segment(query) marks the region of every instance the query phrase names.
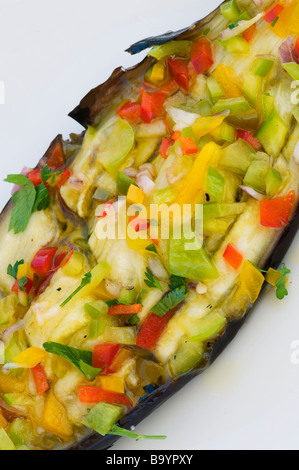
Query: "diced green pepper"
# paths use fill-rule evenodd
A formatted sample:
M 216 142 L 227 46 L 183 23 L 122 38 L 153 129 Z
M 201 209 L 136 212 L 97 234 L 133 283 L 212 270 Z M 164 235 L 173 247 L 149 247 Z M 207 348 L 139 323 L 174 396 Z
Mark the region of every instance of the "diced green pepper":
M 270 169 L 266 177 L 266 190 L 267 194 L 271 197 L 274 197 L 279 191 L 281 187 L 283 180 L 281 174 L 274 168 L 270 168 Z
M 91 339 L 97 338 L 103 334 L 105 330 L 106 325 L 106 321 L 103 319 L 99 319 L 101 320 L 93 320 L 90 322 L 89 329 L 89 335 Z
M 239 97 L 235 98 L 232 98 L 228 99 L 220 100 L 213 106 L 212 110 L 213 114 L 221 113 L 222 112 L 226 111 L 230 111 L 231 115 L 236 115 L 246 113 L 246 112 L 251 110 L 252 109 L 250 105 L 247 100 L 243 97 Z
M 16 295 L 12 294 L 7 296 L 0 300 L 0 326 L 9 324 L 11 320 L 12 320 L 15 313 L 16 306 L 18 305 L 18 298 Z
M 250 53 L 250 44 L 241 36 L 235 36 L 231 38 L 226 40 L 219 40 L 220 43 L 227 51 L 228 52 L 232 54 L 246 54 Z
M 242 89 L 244 93 L 249 100 L 253 105 L 255 105 L 260 94 L 262 90 L 263 82 L 263 81 L 262 77 L 254 74 L 250 72 L 245 72 L 243 75 L 243 87 Z
M 107 435 L 112 428 L 119 420 L 123 414 L 123 410 L 121 407 L 105 403 L 99 403 L 93 408 L 89 411 L 86 417 L 82 420 L 82 424 L 104 436 Z
M 129 189 L 131 185 L 133 185 L 138 186 L 135 180 L 132 178 L 126 175 L 122 172 L 118 172 L 117 175 L 116 181 L 117 185 L 117 190 L 119 194 L 123 195 L 127 195 Z
M 192 127 L 187 127 L 183 129 L 181 135 L 183 136 L 181 137 L 186 137 L 190 138 L 195 142 L 196 140 Z
M 220 10 L 223 16 L 230 22 L 232 22 L 238 19 L 241 13 L 240 9 L 236 1 L 237 0 L 231 0 L 221 5 Z
M 216 141 L 224 141 L 228 142 L 233 143 L 236 141 L 236 130 L 235 128 L 224 121 L 219 128 L 218 128 L 214 131 L 211 132 L 212 138 L 213 136 Z
M 222 166 L 233 172 L 243 176 L 245 175 L 253 158 L 254 158 L 255 152 L 252 147 L 247 144 L 244 140 L 240 139 L 236 142 L 223 149 L 220 164 Z
M 204 318 L 197 320 L 191 319 L 190 322 L 186 322 L 186 333 L 188 337 L 191 342 L 198 342 L 205 341 L 216 335 L 222 331 L 226 323 L 226 319 L 220 311 L 215 311 L 210 315 Z
M 221 174 L 211 167 L 209 167 L 207 177 L 207 190 L 209 194 L 215 198 L 217 202 L 222 202 L 224 192 L 225 182 L 225 181 Z
M 132 304 L 135 302 L 136 296 L 136 292 L 135 288 L 131 288 L 133 289 L 122 289 L 118 301 L 121 303 Z
M 222 204 L 214 203 L 207 203 L 203 205 L 203 215 L 204 219 L 214 219 L 233 216 L 241 214 L 244 210 L 246 206 L 246 203 L 220 203 Z
M 228 217 L 221 219 L 222 218 L 214 219 L 204 219 L 203 224 L 203 230 L 204 234 L 208 235 L 219 234 L 225 234 L 230 226 L 233 222 L 234 221 L 234 217 Z
M 266 177 L 268 173 L 270 165 L 269 158 L 268 161 L 262 160 L 254 160 L 250 165 L 245 176 L 244 181 L 244 186 L 249 186 L 253 188 L 258 191 L 263 192 L 266 190 Z
M 0 428 L 0 450 L 7 451 L 17 450 L 14 444 L 4 429 Z
M 154 204 L 170 204 L 174 202 L 177 196 L 177 194 L 174 190 L 173 188 L 164 188 L 166 189 L 156 190 L 153 194 L 153 200 Z
M 8 432 L 9 436 L 17 447 L 30 445 L 33 437 L 33 430 L 32 425 L 28 419 L 20 418 L 16 418 L 10 426 Z
M 185 337 L 184 337 L 179 348 L 169 361 L 168 365 L 170 372 L 173 377 L 176 377 L 185 373 L 189 371 L 199 364 L 203 357 L 204 351 L 204 347 L 202 343 L 191 342 Z
M 5 349 L 5 363 L 12 363 L 14 358 L 15 357 L 20 354 L 22 350 L 19 345 L 18 336 L 18 332 L 15 332 L 9 342 L 6 344 Z
M 6 404 L 10 406 L 31 406 L 35 404 L 33 397 L 29 396 L 28 394 L 22 393 L 7 393 L 1 395 Z
M 263 121 L 265 121 L 268 119 L 272 112 L 274 108 L 274 97 L 269 94 L 270 93 L 266 93 L 262 95 L 262 101 L 263 117 Z
M 283 66 L 285 69 L 294 80 L 299 80 L 299 64 L 295 63 L 297 62 L 292 62 L 290 63 L 284 63 Z
M 201 248 L 193 250 L 186 250 L 185 245 L 192 243 L 192 240 L 186 240 L 183 236 L 182 239 L 175 239 L 171 238 L 169 244 L 169 269 L 170 273 L 181 277 L 196 280 L 215 279 L 219 277 L 218 271 L 213 261 L 207 252 L 204 246 Z
M 286 138 L 289 131 L 288 127 L 280 117 L 277 112 L 273 110 L 266 122 L 262 126 L 258 132 L 257 137 L 263 146 L 266 152 L 270 155 L 277 159 L 285 143 Z
M 270 58 L 258 57 L 253 63 L 251 69 L 254 74 L 259 76 L 261 77 L 265 77 L 269 74 L 272 69 L 274 65 L 274 59 Z
M 98 157 L 99 162 L 104 166 L 106 170 L 112 174 L 115 174 L 118 168 L 122 162 L 127 156 L 132 148 L 134 143 L 134 132 L 132 128 L 128 122 L 124 120 L 118 119 L 116 124 L 114 128 L 104 143 L 101 151 Z
M 156 46 L 150 51 L 148 55 L 155 58 L 155 59 L 160 60 L 169 56 L 174 56 L 184 57 L 189 55 L 192 43 L 191 41 L 183 40 L 181 41 L 171 41 L 165 44 Z
M 102 316 L 108 314 L 109 307 L 108 307 L 107 303 L 101 300 L 98 300 L 98 301 L 84 304 L 84 308 L 85 310 L 92 319 L 97 319 Z
M 213 105 L 214 104 L 221 99 L 225 98 L 225 94 L 224 92 L 214 77 L 211 76 L 207 78 L 207 84 L 208 90 L 210 94 Z

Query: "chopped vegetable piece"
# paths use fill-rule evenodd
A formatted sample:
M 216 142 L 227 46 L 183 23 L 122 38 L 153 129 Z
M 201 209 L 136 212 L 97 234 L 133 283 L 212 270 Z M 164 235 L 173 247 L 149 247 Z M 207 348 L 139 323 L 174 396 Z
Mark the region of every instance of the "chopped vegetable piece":
M 50 169 L 57 169 L 62 167 L 64 164 L 64 158 L 63 151 L 61 143 L 57 143 L 54 148 L 51 155 L 48 160 L 47 163 Z
M 226 111 L 230 111 L 231 115 L 236 115 L 246 113 L 246 112 L 251 110 L 252 109 L 250 105 L 247 100 L 243 97 L 238 97 L 240 98 L 234 98 L 223 100 L 219 100 L 213 107 L 213 113 L 220 113 Z
M 128 190 L 127 197 L 128 202 L 132 204 L 143 204 L 144 199 L 145 195 L 143 191 L 138 187 L 134 185 L 136 184 L 131 184 Z
M 254 62 L 251 69 L 253 73 L 257 75 L 262 77 L 266 77 L 270 72 L 272 69 L 274 65 L 274 59 L 271 58 L 259 57 Z
M 34 169 L 36 170 L 31 170 L 28 174 L 28 178 L 34 185 L 36 187 L 42 184 L 43 182 L 41 176 L 41 169 Z
M 198 152 L 198 148 L 192 139 L 193 138 L 187 137 L 182 137 L 182 136 L 178 139 L 181 145 L 184 155 L 190 155 L 195 154 Z
M 261 144 L 257 138 L 253 136 L 251 132 L 242 129 L 238 129 L 236 135 L 236 140 L 241 139 L 242 139 L 248 143 L 256 151 L 261 150 L 262 147 Z
M 243 256 L 233 245 L 229 244 L 228 245 L 223 255 L 223 256 L 226 261 L 234 270 L 238 270 L 240 267 L 243 261 Z
M 290 62 L 292 63 L 284 63 L 283 66 L 285 69 L 294 80 L 299 80 L 299 64 L 294 62 Z
M 169 58 L 167 61 L 169 72 L 171 76 L 177 83 L 177 84 L 185 90 L 188 91 L 189 85 L 188 67 L 184 59 L 180 59 L 176 58 L 176 59 Z
M 205 341 L 218 334 L 222 331 L 226 323 L 226 319 L 221 312 L 216 310 L 210 315 L 201 319 L 196 320 L 191 318 L 190 321 L 186 323 L 186 333 L 188 337 L 191 342 L 201 342 Z
M 267 176 L 266 177 L 266 190 L 267 194 L 271 197 L 273 197 L 278 193 L 280 188 L 281 188 L 283 180 L 281 175 L 277 170 L 272 167 L 271 167 L 268 172 Z
M 168 322 L 173 315 L 175 310 L 172 310 L 162 317 L 151 313 L 147 318 L 141 327 L 137 337 L 137 346 L 144 349 L 150 350 L 154 350 L 158 341 L 164 330 Z
M 54 257 L 55 257 L 57 251 L 57 247 L 46 247 L 48 248 L 43 248 L 37 252 L 31 263 L 31 266 L 33 270 L 41 279 L 45 279 L 49 274 L 53 266 Z
M 227 20 L 231 22 L 237 20 L 240 16 L 241 12 L 236 0 L 230 0 L 221 5 L 220 10 L 222 14 Z
M 140 117 L 145 123 L 149 123 L 155 118 L 162 115 L 164 112 L 163 106 L 166 96 L 164 93 L 158 93 L 158 92 L 150 94 L 143 89 L 142 88 L 141 95 L 141 102 Z
M 282 224 L 288 224 L 296 198 L 296 193 L 292 190 L 286 197 L 282 197 L 269 200 L 264 200 L 260 202 L 261 216 L 261 225 L 268 227 L 277 228 L 282 227 Z
M 3 428 L 0 428 L 0 450 L 5 451 L 9 451 L 16 450 L 16 448 L 14 444 L 6 432 Z
M 120 377 L 113 375 L 109 376 L 102 376 L 100 379 L 101 388 L 105 390 L 123 394 L 125 393 L 125 385 L 123 377 Z
M 225 40 L 219 40 L 220 43 L 229 53 L 234 54 L 249 54 L 250 52 L 250 44 L 245 40 L 243 36 L 234 36 L 229 39 Z
M 131 315 L 139 313 L 142 311 L 142 304 L 128 305 L 123 305 L 119 304 L 121 305 L 116 305 L 109 308 L 108 314 L 111 315 Z
M 253 24 L 252 26 L 242 33 L 243 38 L 249 43 L 251 43 L 257 30 L 257 28 L 256 24 Z
M 73 427 L 68 419 L 66 411 L 62 404 L 59 402 L 51 390 L 47 395 L 46 401 L 43 413 L 43 416 L 41 424 L 42 428 L 50 432 L 63 438 L 70 438 L 73 434 Z
M 35 347 L 31 347 L 23 351 L 13 359 L 13 361 L 21 366 L 31 368 L 33 368 L 38 365 L 41 361 L 45 359 L 46 355 L 46 354 L 45 350 L 40 348 Z
M 128 192 L 131 185 L 133 185 L 138 186 L 135 180 L 132 178 L 126 175 L 122 172 L 118 172 L 117 175 L 116 183 L 117 185 L 117 190 L 119 194 L 123 195 L 127 195 Z
M 120 108 L 119 108 L 117 112 L 121 119 L 125 119 L 126 120 L 130 123 L 135 123 L 139 121 L 140 119 L 141 105 L 134 102 L 127 102 Z
M 207 190 L 209 194 L 215 198 L 217 202 L 222 202 L 224 191 L 225 185 L 225 181 L 224 179 L 218 171 L 211 167 L 208 169 L 207 180 Z
M 168 364 L 170 371 L 172 376 L 175 377 L 179 376 L 187 372 L 195 367 L 202 360 L 204 353 L 204 344 L 200 343 L 192 342 L 188 341 L 186 337 L 184 337 L 180 347 L 176 352 L 171 358 Z
M 212 75 L 216 80 L 223 90 L 227 98 L 236 98 L 241 97 L 242 93 L 242 82 L 232 67 L 227 66 L 223 64 L 219 64 L 213 72 Z
M 289 131 L 288 127 L 280 117 L 274 109 L 267 120 L 262 126 L 259 131 L 257 135 L 258 140 L 260 141 L 264 148 L 267 153 L 275 158 L 277 158 L 281 151 L 285 143 L 286 138 Z
M 191 61 L 194 68 L 197 74 L 203 74 L 209 70 L 212 66 L 214 64 L 212 48 L 210 41 L 205 37 L 203 37 L 193 44 L 191 54 Z
M 161 145 L 159 149 L 159 152 L 162 157 L 162 158 L 167 159 L 169 150 L 172 146 L 173 144 L 172 140 L 165 138 L 163 138 L 162 141 Z
M 255 154 L 253 148 L 246 143 L 243 139 L 239 139 L 237 142 L 224 148 L 222 152 L 222 156 L 220 161 L 220 165 L 244 177 L 252 161 Z
M 50 388 L 49 385 L 47 377 L 44 369 L 42 365 L 37 365 L 31 369 L 32 374 L 38 393 L 38 395 L 42 395 Z
M 281 5 L 280 1 L 278 1 L 268 9 L 265 13 L 263 17 L 265 21 L 271 24 L 272 23 L 277 19 L 284 9 L 284 6 Z
M 93 367 L 97 368 L 102 369 L 101 373 L 106 375 L 111 374 L 110 367 L 120 350 L 119 344 L 99 344 L 95 346 L 92 355 L 92 363 Z
M 159 46 L 155 46 L 149 53 L 148 55 L 158 60 L 171 56 L 187 56 L 189 53 L 192 43 L 191 41 L 171 41 Z
M 83 403 L 109 403 L 123 405 L 128 407 L 132 407 L 132 403 L 126 396 L 126 395 L 106 390 L 97 387 L 79 386 L 78 391 L 79 400 Z

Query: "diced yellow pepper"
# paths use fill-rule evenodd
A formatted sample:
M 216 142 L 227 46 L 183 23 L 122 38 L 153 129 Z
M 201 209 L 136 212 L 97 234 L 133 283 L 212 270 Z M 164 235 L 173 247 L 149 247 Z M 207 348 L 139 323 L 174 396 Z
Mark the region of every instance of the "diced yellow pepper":
M 163 61 L 159 61 L 153 66 L 152 71 L 150 77 L 150 81 L 153 83 L 158 83 L 162 82 L 165 78 L 165 64 Z
M 110 375 L 112 376 L 104 376 L 100 378 L 100 382 L 101 386 L 104 390 L 115 392 L 123 394 L 125 393 L 124 379 L 121 377 Z
M 266 276 L 266 281 L 271 285 L 274 287 L 276 287 L 276 283 L 282 276 L 283 275 L 276 270 L 272 268 L 270 268 L 267 273 Z
M 234 98 L 242 96 L 242 83 L 240 79 L 233 68 L 222 64 L 219 64 L 216 68 L 212 75 L 216 80 L 223 90 L 227 98 Z
M 31 347 L 23 351 L 13 359 L 14 362 L 24 367 L 33 368 L 39 364 L 45 358 L 47 354 L 45 350 L 40 348 L 35 347 Z
M 46 401 L 41 425 L 45 430 L 50 432 L 63 438 L 70 438 L 73 434 L 73 428 L 67 416 L 66 411 L 62 404 L 57 400 L 52 390 L 48 394 Z
M 19 280 L 23 277 L 27 277 L 31 279 L 33 279 L 34 273 L 33 271 L 30 263 L 25 263 L 27 264 L 22 264 L 18 266 L 17 279 Z
M 211 159 L 215 157 L 215 154 L 221 154 L 221 147 L 213 142 L 209 142 L 209 143 L 205 145 L 198 155 L 195 161 L 191 170 L 187 176 L 184 183 L 183 187 L 176 200 L 176 203 L 182 206 L 184 204 L 190 204 L 195 203 L 196 197 L 200 191 L 203 187 L 209 163 L 210 163 Z
M 127 361 L 131 359 L 132 359 L 133 355 L 132 351 L 124 348 L 120 350 L 110 367 L 111 371 L 112 371 L 116 372 L 121 369 L 126 362 Z
M 84 258 L 85 258 L 83 254 L 75 251 L 70 259 L 67 263 L 62 269 L 63 273 L 68 276 L 77 276 L 82 272 L 84 263 Z
M 76 301 L 79 298 L 83 298 L 87 296 L 97 288 L 99 284 L 103 281 L 106 275 L 107 275 L 111 268 L 108 263 L 104 262 L 100 262 L 99 264 L 94 267 L 91 271 L 91 282 L 83 287 L 77 295 L 75 295 L 71 301 L 74 300 Z
M 132 204 L 143 204 L 145 196 L 144 192 L 141 189 L 134 185 L 130 185 L 127 195 L 127 201 Z
M 268 25 L 271 30 L 278 36 L 285 39 L 290 32 L 290 30 L 293 32 L 299 34 L 299 26 L 297 12 L 294 11 L 297 6 L 297 0 L 293 0 L 292 2 L 284 5 L 285 9 L 280 13 L 279 17 L 274 26 Z M 297 17 L 297 21 L 295 18 L 295 23 L 292 19 Z M 293 17 L 293 11 L 296 15 Z M 291 30 L 291 23 L 293 30 Z
M 6 428 L 8 423 L 7 422 L 2 413 L 0 409 L 0 429 L 4 429 Z
M 291 33 L 298 35 L 299 33 L 299 5 L 297 2 L 297 4 L 291 13 L 288 14 L 290 14 L 289 19 L 290 17 L 289 25 L 289 29 Z
M 241 286 L 245 287 L 249 295 L 250 300 L 252 305 L 254 304 L 258 297 L 260 293 L 265 280 L 262 274 L 253 264 L 246 260 L 244 260 L 240 275 Z
M 107 301 L 105 300 L 110 300 L 112 299 L 112 295 L 107 291 L 105 281 L 102 281 L 96 288 L 94 291 L 94 294 L 100 298 L 102 300 Z
M 196 138 L 199 139 L 213 131 L 221 125 L 226 117 L 225 113 L 224 115 L 213 116 L 201 117 L 197 119 L 192 127 L 193 132 Z

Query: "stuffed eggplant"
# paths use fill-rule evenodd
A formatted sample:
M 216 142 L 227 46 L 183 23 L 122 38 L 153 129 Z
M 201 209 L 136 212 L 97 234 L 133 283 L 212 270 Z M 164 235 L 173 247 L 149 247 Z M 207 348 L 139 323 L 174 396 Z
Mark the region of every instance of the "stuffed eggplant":
M 1 292 L 0 309 L 0 450 L 108 448 L 120 436 L 135 438 L 164 438 L 160 436 L 140 436 L 129 430 L 178 389 L 210 365 L 237 333 L 266 283 L 273 285 L 280 300 L 287 295 L 286 283 L 290 272 L 281 262 L 298 229 L 299 141 L 299 112 L 296 82 L 299 78 L 299 1 L 230 1 L 224 3 L 213 13 L 188 29 L 141 41 L 128 50 L 133 53 L 152 47 L 145 61 L 130 70 L 117 69 L 106 83 L 91 91 L 69 115 L 85 127 L 81 135 L 73 135 L 65 142 L 60 135 L 55 138 L 35 169 L 26 169 L 19 175 L 8 175 L 6 182 L 14 184 L 12 198 L 2 213 L 0 225 Z M 197 206 L 202 208 L 202 240 L 198 240 L 194 231 L 176 238 L 173 225 L 167 236 L 162 233 L 165 212 L 153 217 L 151 209 L 154 205 L 168 209 L 189 207 L 189 223 L 194 230 Z M 114 235 L 102 237 L 108 227 Z M 179 218 L 180 230 L 186 222 Z M 124 219 L 118 216 L 125 209 Z

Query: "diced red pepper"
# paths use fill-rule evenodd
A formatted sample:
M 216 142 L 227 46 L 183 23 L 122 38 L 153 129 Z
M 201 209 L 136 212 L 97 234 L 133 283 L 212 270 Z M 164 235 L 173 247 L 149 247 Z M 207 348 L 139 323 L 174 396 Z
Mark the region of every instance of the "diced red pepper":
M 197 74 L 202 74 L 206 72 L 211 68 L 214 63 L 212 47 L 210 42 L 207 38 L 203 37 L 193 44 L 191 55 L 191 62 Z
M 157 92 L 162 93 L 166 93 L 164 94 L 169 95 L 175 93 L 178 89 L 178 83 L 174 80 L 172 79 L 167 82 L 158 89 Z
M 282 219 L 284 211 L 285 203 L 285 198 L 283 197 L 273 199 L 269 200 L 262 200 L 260 203 L 260 217 L 261 225 L 265 227 L 276 228 L 282 228 Z
M 122 107 L 118 109 L 117 113 L 121 118 L 126 120 L 130 123 L 135 123 L 139 121 L 140 119 L 140 114 L 141 108 L 140 104 L 133 102 L 126 102 Z
M 194 154 L 198 152 L 198 148 L 194 142 L 192 138 L 188 137 L 180 137 L 179 140 L 180 143 L 183 151 L 185 155 L 189 155 Z
M 37 365 L 37 366 L 31 369 L 32 374 L 38 393 L 38 395 L 42 395 L 49 389 L 49 385 L 47 377 L 44 369 L 42 365 Z
M 292 210 L 294 206 L 296 199 L 296 195 L 295 191 L 292 191 L 286 196 L 285 201 L 283 211 L 281 219 L 281 222 L 286 225 L 289 223 L 289 219 L 292 213 Z
M 57 143 L 53 150 L 53 151 L 50 157 L 47 162 L 48 166 L 51 168 L 57 170 L 55 169 L 61 168 L 64 164 L 64 159 L 62 147 L 60 143 Z
M 284 9 L 284 5 L 283 7 L 280 3 L 280 1 L 278 1 L 268 9 L 265 13 L 263 17 L 265 21 L 271 24 L 274 20 L 276 20 Z
M 54 259 L 57 251 L 57 247 L 46 247 L 48 248 L 43 248 L 37 252 L 31 264 L 31 266 L 34 271 L 41 279 L 45 279 L 50 272 L 52 268 Z
M 169 148 L 173 145 L 173 143 L 170 139 L 164 138 L 163 137 L 162 142 L 159 151 L 159 152 L 162 157 L 162 158 L 167 159 L 168 155 Z
M 115 203 L 111 202 L 109 202 L 105 204 L 104 208 L 100 214 L 100 215 L 96 216 L 99 218 L 103 218 L 107 216 L 109 210 L 112 206 Z
M 33 288 L 34 284 L 34 282 L 29 278 L 27 278 L 27 282 L 26 283 L 23 287 L 25 293 L 28 294 L 30 293 L 32 288 Z M 12 291 L 15 292 L 20 292 L 21 290 L 19 286 L 19 284 L 20 280 L 16 280 L 12 288 Z
M 110 367 L 113 361 L 118 353 L 120 349 L 119 344 L 111 344 L 105 343 L 107 344 L 99 344 L 94 347 L 93 353 L 92 366 L 96 368 L 104 368 L 101 373 L 106 375 L 110 373 Z
M 33 183 L 35 187 L 40 185 L 42 184 L 41 171 L 40 169 L 36 169 L 30 171 L 27 176 L 29 180 Z
M 164 112 L 163 106 L 166 98 L 166 94 L 157 92 L 151 94 L 147 93 L 143 88 L 141 94 L 141 102 L 140 117 L 145 123 L 149 123 L 155 118 L 162 115 Z
M 155 239 L 154 239 L 150 237 L 150 238 L 156 246 L 159 246 L 159 240 Z
M 64 252 L 61 253 L 55 258 L 54 263 L 54 268 L 56 268 L 56 269 L 64 267 L 68 262 L 70 260 L 74 253 L 74 247 L 69 254 Z
M 78 386 L 78 392 L 79 400 L 83 403 L 101 403 L 99 402 L 117 404 L 126 406 L 131 408 L 132 403 L 126 395 L 119 393 L 105 390 L 98 387 L 84 386 Z
M 189 79 L 188 68 L 186 63 L 184 59 L 175 58 L 175 59 L 170 58 L 167 60 L 169 72 L 171 76 L 177 83 L 180 87 L 187 91 L 188 91 L 189 87 Z
M 67 169 L 65 169 L 61 175 L 57 177 L 56 176 L 56 181 L 57 181 L 55 185 L 56 186 L 59 188 L 68 181 L 71 175 L 70 171 Z
M 166 316 L 161 317 L 155 314 L 151 313 L 142 326 L 139 333 L 137 337 L 137 346 L 144 349 L 151 350 L 155 349 L 156 345 L 166 326 L 168 322 L 173 315 L 175 311 L 174 309 L 164 315 Z
M 242 35 L 245 40 L 249 43 L 251 43 L 255 34 L 257 30 L 257 26 L 255 24 L 253 25 L 245 31 L 244 31 Z
M 294 48 L 296 55 L 297 53 L 298 59 L 299 57 L 299 37 L 298 37 L 295 44 Z
M 242 139 L 248 143 L 254 150 L 258 151 L 262 149 L 262 146 L 259 140 L 251 134 L 251 132 L 246 130 L 240 129 L 238 129 L 236 133 L 236 140 Z
M 142 304 L 139 304 L 127 305 L 126 305 L 121 304 L 110 307 L 108 313 L 110 315 L 131 315 L 139 313 L 142 311 Z
M 181 132 L 177 131 L 173 133 L 171 137 L 171 138 L 173 141 L 177 141 L 181 136 Z
M 240 267 L 243 261 L 243 257 L 236 248 L 233 247 L 233 245 L 229 244 L 228 245 L 223 255 L 223 256 L 226 261 L 233 269 L 238 270 Z

